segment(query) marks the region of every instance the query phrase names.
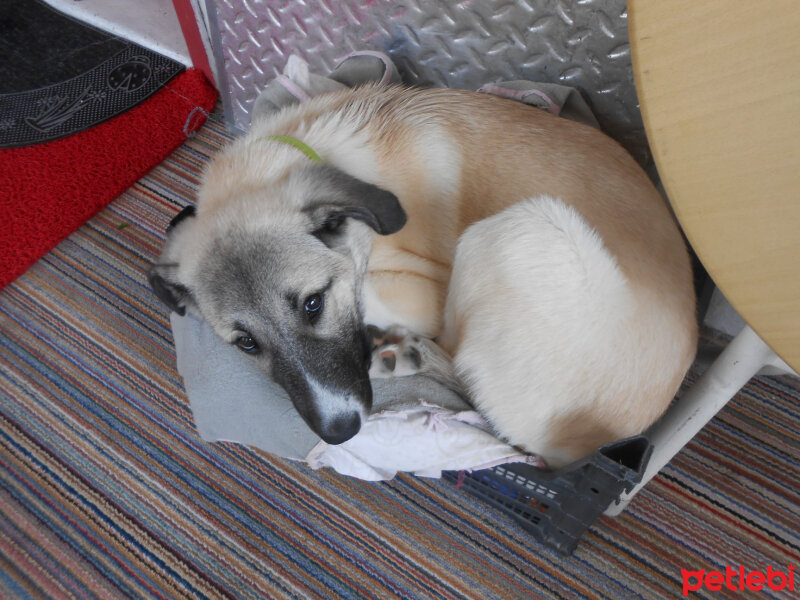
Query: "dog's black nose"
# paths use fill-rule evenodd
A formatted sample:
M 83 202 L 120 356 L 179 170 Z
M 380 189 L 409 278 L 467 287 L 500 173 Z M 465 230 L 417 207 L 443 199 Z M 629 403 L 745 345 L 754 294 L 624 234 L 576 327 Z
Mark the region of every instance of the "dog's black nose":
M 361 425 L 361 418 L 358 412 L 353 412 L 336 418 L 329 424 L 321 434 L 322 439 L 327 443 L 333 445 L 340 444 L 350 439 L 359 432 Z

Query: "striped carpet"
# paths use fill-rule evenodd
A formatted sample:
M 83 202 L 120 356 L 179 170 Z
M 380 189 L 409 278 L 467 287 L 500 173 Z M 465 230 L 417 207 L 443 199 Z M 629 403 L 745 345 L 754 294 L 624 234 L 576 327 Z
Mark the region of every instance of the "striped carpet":
M 681 598 L 681 568 L 724 570 L 726 565 L 757 571 L 800 563 L 800 381 L 789 378 L 756 378 L 638 498 L 620 519 L 604 518 L 590 529 L 573 557 L 565 559 L 535 544 L 518 525 L 448 483 L 404 476 L 378 485 L 320 472 L 231 444 L 205 444 L 198 439 L 176 370 L 167 314 L 146 286 L 144 271 L 159 251 L 167 221 L 194 195 L 203 163 L 228 137 L 218 114 L 197 135 L 0 294 L 0 598 L 258 598 L 510 598 Z M 697 598 L 792 597 L 791 592 L 730 592 L 697 591 Z

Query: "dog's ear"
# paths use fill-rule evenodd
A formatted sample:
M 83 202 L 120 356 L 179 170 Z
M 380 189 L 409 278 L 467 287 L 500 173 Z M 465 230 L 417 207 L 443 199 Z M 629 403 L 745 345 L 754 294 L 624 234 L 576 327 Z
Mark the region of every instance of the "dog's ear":
M 166 230 L 168 235 L 164 248 L 158 262 L 151 267 L 147 273 L 148 281 L 153 292 L 168 308 L 182 316 L 185 315 L 187 305 L 193 301 L 189 287 L 178 280 L 180 254 L 189 228 L 188 224 L 195 215 L 194 207 L 187 206 L 171 220 Z
M 181 210 L 177 215 L 172 218 L 169 224 L 166 229 L 166 233 L 169 234 L 183 221 L 188 218 L 196 216 L 196 210 L 194 206 L 188 205 Z
M 335 229 L 344 219 L 351 218 L 364 222 L 381 235 L 388 235 L 398 231 L 406 224 L 406 214 L 395 195 L 390 192 L 351 176 L 336 168 L 329 165 L 316 165 L 310 168 L 314 170 L 314 179 L 319 186 L 315 192 L 321 199 L 313 201 L 304 209 L 310 218 L 314 232 Z
M 159 299 L 171 310 L 182 316 L 186 314 L 186 307 L 191 299 L 191 295 L 188 288 L 174 280 L 174 277 L 177 272 L 177 265 L 165 264 L 156 264 L 148 270 L 148 281 L 152 290 Z

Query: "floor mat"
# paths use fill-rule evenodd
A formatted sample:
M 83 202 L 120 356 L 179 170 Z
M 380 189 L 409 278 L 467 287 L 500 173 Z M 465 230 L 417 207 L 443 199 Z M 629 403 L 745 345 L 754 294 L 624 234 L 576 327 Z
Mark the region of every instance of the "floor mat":
M 39 0 L 4 0 L 0 5 L 0 289 L 7 284 L 162 160 L 202 124 L 216 102 L 216 92 L 201 73 L 140 46 L 85 25 L 50 8 Z
M 40 0 L 4 0 L 0 5 L 0 148 L 16 147 L 52 140 L 79 132 L 128 110 L 152 95 L 184 68 L 180 63 L 125 40 L 79 22 L 51 8 Z
M 7 284 L 167 156 L 204 122 L 208 111 L 213 109 L 217 95 L 200 71 L 188 70 L 169 82 L 162 90 L 136 107 L 85 131 L 52 142 L 0 151 L 0 288 Z

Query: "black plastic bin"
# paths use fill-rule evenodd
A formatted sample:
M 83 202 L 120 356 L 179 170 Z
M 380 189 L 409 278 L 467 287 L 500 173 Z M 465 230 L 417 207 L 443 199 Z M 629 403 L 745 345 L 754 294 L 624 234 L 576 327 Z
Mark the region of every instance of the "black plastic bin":
M 570 555 L 576 548 L 583 534 L 620 494 L 631 489 L 640 481 L 652 452 L 651 444 L 645 436 L 637 436 L 601 447 L 588 457 L 558 470 L 548 471 L 527 465 L 514 463 L 477 471 L 445 472 L 444 477 L 488 502 L 514 518 L 539 541 L 565 555 Z

